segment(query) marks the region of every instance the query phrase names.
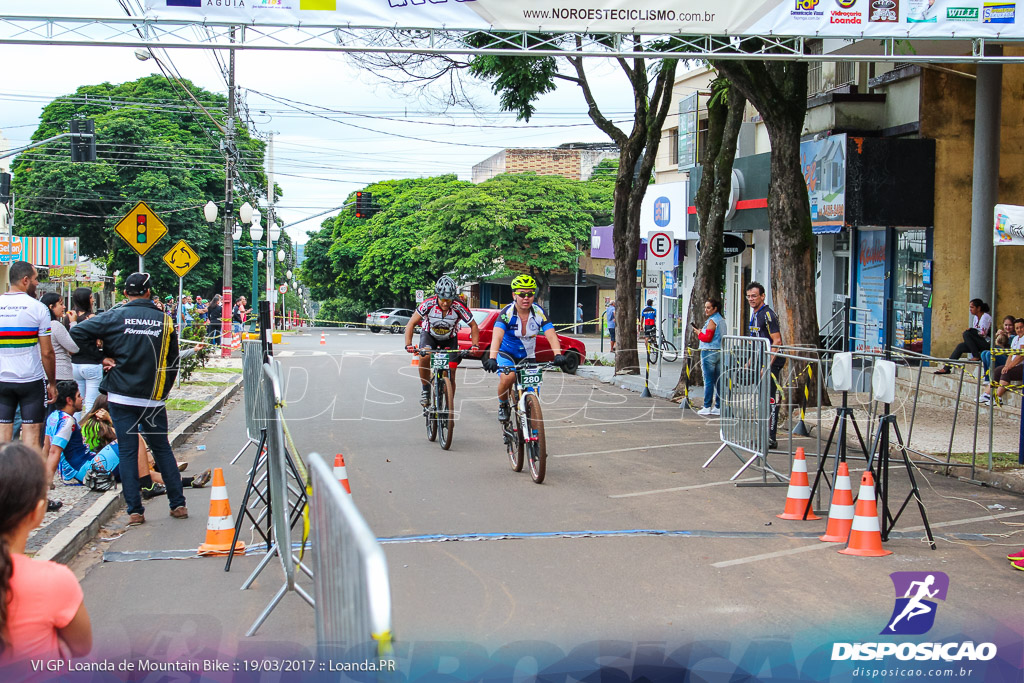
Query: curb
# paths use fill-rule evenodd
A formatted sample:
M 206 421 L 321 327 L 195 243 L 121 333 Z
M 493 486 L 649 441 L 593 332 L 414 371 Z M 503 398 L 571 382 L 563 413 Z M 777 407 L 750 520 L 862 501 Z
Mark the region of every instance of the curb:
M 980 482 L 991 488 L 1019 495 L 1024 495 L 1024 478 L 1002 474 L 997 472 L 991 472 L 976 468 L 973 480 L 959 473 L 966 469 L 962 467 L 948 467 L 940 464 L 918 464 L 922 468 L 952 478 L 956 478 L 966 482 Z
M 105 493 L 81 515 L 41 548 L 33 557 L 66 564 L 89 542 L 96 536 L 101 526 L 110 520 L 124 505 L 118 488 Z M 228 387 L 212 400 L 200 411 L 192 416 L 170 433 L 168 440 L 173 448 L 184 442 L 189 436 L 197 431 L 199 426 L 224 405 L 241 387 L 243 376 L 239 374 L 232 385 Z
M 584 378 L 596 380 L 603 383 L 616 385 L 637 393 L 642 392 L 644 384 L 642 376 L 636 375 L 612 375 L 609 377 L 605 377 L 594 368 L 589 368 L 585 366 L 580 366 L 577 370 L 576 375 Z M 652 396 L 668 400 L 671 400 L 673 393 L 673 389 L 664 389 L 656 387 L 650 387 L 650 392 Z

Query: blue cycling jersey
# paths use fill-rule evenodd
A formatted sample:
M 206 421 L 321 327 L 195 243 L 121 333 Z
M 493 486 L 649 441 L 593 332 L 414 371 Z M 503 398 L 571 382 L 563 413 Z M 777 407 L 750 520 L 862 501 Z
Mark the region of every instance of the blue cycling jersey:
M 517 360 L 535 357 L 536 335 L 542 334 L 554 327 L 547 317 L 545 312 L 539 305 L 533 304 L 527 319 L 525 323 L 515 310 L 515 304 L 509 304 L 501 310 L 495 324 L 495 328 L 504 330 L 504 334 L 499 351 Z

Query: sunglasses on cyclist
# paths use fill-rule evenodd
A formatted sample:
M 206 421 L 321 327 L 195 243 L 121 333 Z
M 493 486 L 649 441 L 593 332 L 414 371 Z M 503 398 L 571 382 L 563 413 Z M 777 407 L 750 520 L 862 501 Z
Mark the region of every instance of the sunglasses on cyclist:
M 518 291 L 514 294 L 521 298 L 532 298 L 536 295 L 534 291 Z

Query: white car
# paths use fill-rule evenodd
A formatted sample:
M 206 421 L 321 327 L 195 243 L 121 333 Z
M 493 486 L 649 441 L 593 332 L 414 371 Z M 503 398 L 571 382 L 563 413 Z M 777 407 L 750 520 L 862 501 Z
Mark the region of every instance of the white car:
M 404 332 L 405 327 L 412 317 L 413 311 L 409 309 L 399 308 L 385 308 L 367 314 L 366 319 L 366 324 L 371 332 L 376 333 L 384 329 L 396 334 Z

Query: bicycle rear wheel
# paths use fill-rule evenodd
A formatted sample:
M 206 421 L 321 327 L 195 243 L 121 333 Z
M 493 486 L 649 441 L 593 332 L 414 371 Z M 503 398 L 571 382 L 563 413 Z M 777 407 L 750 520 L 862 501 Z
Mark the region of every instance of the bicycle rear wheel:
M 439 444 L 444 451 L 449 449 L 453 439 L 454 421 L 453 417 L 454 387 L 450 377 L 442 377 L 437 394 L 437 407 Z
M 528 393 L 525 400 L 525 408 L 531 436 L 527 449 L 530 472 L 534 482 L 539 484 L 543 482 L 546 474 L 546 442 L 542 412 L 538 396 L 534 393 Z
M 670 341 L 666 340 L 662 340 L 661 345 L 661 351 L 666 362 L 673 362 L 678 359 L 679 355 L 677 347 Z
M 648 361 L 651 364 L 657 364 L 659 350 L 657 344 L 648 338 L 645 343 Z
M 426 425 L 427 437 L 429 441 L 436 441 L 438 429 L 437 418 L 437 399 L 436 382 L 432 379 L 430 392 L 433 397 L 432 405 L 428 406 L 424 408 L 424 414 L 426 421 Z

